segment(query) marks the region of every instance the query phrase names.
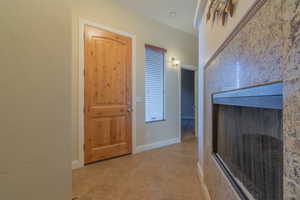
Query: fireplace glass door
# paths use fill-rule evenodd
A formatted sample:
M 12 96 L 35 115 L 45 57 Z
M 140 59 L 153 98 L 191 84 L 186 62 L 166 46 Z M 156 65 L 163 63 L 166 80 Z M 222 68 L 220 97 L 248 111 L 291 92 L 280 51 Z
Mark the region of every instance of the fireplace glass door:
M 213 127 L 214 131 L 213 136 L 213 148 L 215 157 L 234 187 L 243 199 L 268 200 L 283 200 L 283 163 L 282 106 L 282 83 L 275 84 L 267 85 L 239 90 L 215 94 L 213 97 L 213 117 Z

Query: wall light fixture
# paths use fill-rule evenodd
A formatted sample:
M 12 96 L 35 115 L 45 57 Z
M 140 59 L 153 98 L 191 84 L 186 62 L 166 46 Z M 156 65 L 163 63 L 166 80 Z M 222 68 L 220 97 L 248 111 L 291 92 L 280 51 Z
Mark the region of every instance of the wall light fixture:
M 173 56 L 171 60 L 173 67 L 178 67 L 180 64 L 180 60 L 178 60 L 174 57 Z

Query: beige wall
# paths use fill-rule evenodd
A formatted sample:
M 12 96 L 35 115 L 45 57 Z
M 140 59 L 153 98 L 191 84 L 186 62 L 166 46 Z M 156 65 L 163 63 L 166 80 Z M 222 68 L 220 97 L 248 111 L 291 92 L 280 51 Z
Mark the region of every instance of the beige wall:
M 182 63 L 196 65 L 197 63 L 197 41 L 195 37 L 164 25 L 158 23 L 135 13 L 112 0 L 73 0 L 73 42 L 74 46 L 73 51 L 73 84 L 73 121 L 73 160 L 78 160 L 78 111 L 77 107 L 78 103 L 78 30 L 79 18 L 90 21 L 94 23 L 133 34 L 137 37 L 136 82 L 136 91 L 137 97 L 144 97 L 144 44 L 147 43 L 166 48 L 168 51 L 168 56 L 174 56 L 182 61 Z M 144 124 L 144 103 L 137 103 L 137 135 L 136 140 L 138 145 L 150 144 L 179 137 L 179 92 L 178 71 L 167 66 L 166 73 L 166 109 L 167 121 L 150 124 Z
M 204 82 L 203 81 L 204 77 L 203 76 L 203 68 L 207 62 L 226 39 L 229 35 L 252 6 L 256 0 L 235 0 L 236 4 L 235 12 L 233 17 L 228 20 L 225 26 L 222 26 L 220 22 L 218 23 L 206 22 L 206 14 L 208 9 L 208 5 L 206 5 L 205 11 L 201 21 L 198 28 L 199 30 L 199 95 L 203 97 L 204 94 L 203 89 Z M 203 130 L 204 124 L 206 119 L 204 119 L 203 98 L 199 98 L 199 127 L 198 131 L 199 137 L 199 160 L 201 165 L 203 166 Z M 203 10 L 202 8 L 198 10 Z M 199 0 L 204 1 L 206 0 Z
M 71 0 L 14 0 L 12 1 L 0 1 L 0 64 L 1 68 L 0 79 L 1 94 L 0 107 L 1 112 L 0 121 L 0 199 L 7 200 L 71 200 L 71 167 L 70 102 L 71 79 L 70 75 L 71 63 Z
M 211 57 L 220 46 L 233 30 L 247 12 L 255 2 L 257 0 L 234 0 L 236 4 L 234 15 L 232 18 L 229 18 L 225 26 L 222 26 L 220 21 L 215 23 L 210 22 L 212 21 L 206 22 L 206 13 L 208 9 L 208 5 L 207 5 L 200 25 L 199 28 L 199 64 L 203 66 Z

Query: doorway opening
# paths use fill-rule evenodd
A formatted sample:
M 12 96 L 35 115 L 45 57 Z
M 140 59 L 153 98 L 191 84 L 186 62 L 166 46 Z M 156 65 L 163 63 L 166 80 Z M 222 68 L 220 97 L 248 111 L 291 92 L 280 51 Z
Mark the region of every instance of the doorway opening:
M 197 108 L 196 104 L 197 100 L 196 101 L 197 94 L 196 79 L 195 81 L 196 75 L 195 77 L 196 74 L 194 69 L 188 69 L 182 68 L 181 71 L 181 125 L 181 140 L 183 141 L 191 139 L 196 137 L 197 135 L 197 127 L 196 122 L 197 122 L 196 118 Z

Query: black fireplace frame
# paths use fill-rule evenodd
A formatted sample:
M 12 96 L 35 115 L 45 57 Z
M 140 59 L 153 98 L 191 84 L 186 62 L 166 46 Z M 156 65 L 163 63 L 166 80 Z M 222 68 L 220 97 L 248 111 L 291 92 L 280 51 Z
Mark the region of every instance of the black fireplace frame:
M 236 106 L 251 107 L 260 108 L 279 109 L 283 110 L 283 96 L 282 92 L 283 86 L 283 81 L 276 81 L 263 84 L 247 87 L 231 90 L 213 93 L 211 94 L 212 118 L 212 155 L 214 159 L 219 166 L 220 167 L 232 186 L 242 200 L 250 200 L 245 191 L 241 186 L 235 179 L 223 160 L 218 154 L 218 144 L 217 146 L 218 138 L 218 126 L 216 125 L 218 122 L 218 105 L 227 105 Z M 270 100 L 270 96 L 272 100 L 268 102 L 268 104 L 265 103 L 266 99 Z

